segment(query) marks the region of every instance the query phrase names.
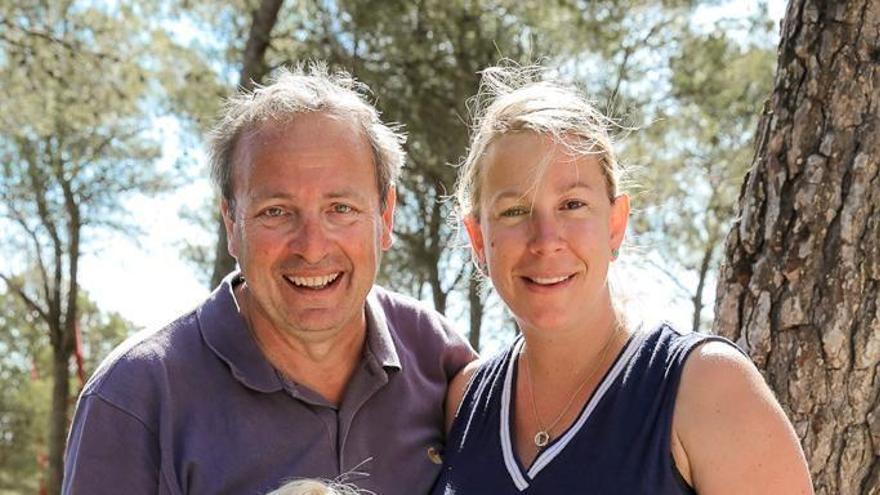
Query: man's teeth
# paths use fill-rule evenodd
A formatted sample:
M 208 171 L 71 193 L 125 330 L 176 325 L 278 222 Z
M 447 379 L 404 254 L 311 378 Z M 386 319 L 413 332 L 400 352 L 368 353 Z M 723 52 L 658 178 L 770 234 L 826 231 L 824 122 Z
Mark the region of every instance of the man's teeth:
M 286 277 L 290 282 L 297 286 L 318 289 L 322 288 L 333 282 L 340 274 L 339 272 L 329 275 L 314 277 L 296 277 L 290 276 Z
M 563 276 L 548 278 L 537 277 L 531 278 L 532 282 L 542 285 L 550 285 L 558 283 L 566 280 L 571 276 L 567 275 Z

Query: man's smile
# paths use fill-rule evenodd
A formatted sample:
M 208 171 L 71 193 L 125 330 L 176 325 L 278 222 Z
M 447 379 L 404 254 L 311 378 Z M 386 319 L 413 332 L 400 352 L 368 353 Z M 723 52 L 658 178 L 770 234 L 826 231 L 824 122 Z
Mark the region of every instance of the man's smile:
M 324 289 L 333 284 L 340 278 L 343 272 L 339 271 L 331 274 L 320 276 L 295 276 L 285 275 L 284 278 L 292 285 L 298 288 L 305 288 L 313 290 L 319 290 Z

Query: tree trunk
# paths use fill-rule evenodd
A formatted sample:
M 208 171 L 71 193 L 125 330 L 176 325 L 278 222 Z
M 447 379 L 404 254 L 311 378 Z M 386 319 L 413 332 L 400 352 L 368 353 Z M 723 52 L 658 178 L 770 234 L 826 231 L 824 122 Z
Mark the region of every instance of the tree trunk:
M 261 0 L 260 4 L 252 13 L 252 21 L 251 26 L 243 55 L 242 67 L 239 78 L 239 85 L 241 89 L 252 90 L 255 83 L 260 83 L 265 76 L 267 71 L 265 60 L 265 54 L 270 44 L 272 30 L 277 22 L 278 14 L 284 0 Z M 235 268 L 236 260 L 228 253 L 227 244 L 227 237 L 224 225 L 218 211 L 217 218 L 217 241 L 215 245 L 214 264 L 210 283 L 212 288 L 218 285 L 225 275 L 231 272 Z
M 68 413 L 70 401 L 70 371 L 69 366 L 70 354 L 63 349 L 58 349 L 53 347 L 53 385 L 51 403 L 51 411 L 49 419 L 48 456 L 48 474 L 47 493 L 54 494 L 60 493 L 63 473 L 63 455 L 66 439 L 68 424 Z
M 701 329 L 701 320 L 703 305 L 703 295 L 711 264 L 715 247 L 715 236 L 705 245 L 703 256 L 698 274 L 698 282 L 696 290 L 692 300 L 694 310 L 692 318 L 692 332 L 699 332 Z
M 284 0 L 261 0 L 260 4 L 252 13 L 252 23 L 243 56 L 243 61 L 238 84 L 244 89 L 249 90 L 253 89 L 255 83 L 261 82 L 267 71 L 265 60 L 265 54 L 270 45 L 271 32 L 277 22 L 278 14 Z
M 738 219 L 727 238 L 717 294 L 715 331 L 735 340 L 748 351 L 769 382 L 790 417 L 806 451 L 817 494 L 880 494 L 880 280 L 880 10 L 878 0 L 821 1 L 817 0 L 791 0 L 784 20 L 775 88 L 760 123 L 756 141 L 756 157 L 740 196 Z
M 448 292 L 453 289 L 444 290 L 440 272 L 441 268 L 440 260 L 443 252 L 443 243 L 441 226 L 444 220 L 439 192 L 427 200 L 432 202 L 430 206 L 430 217 L 426 226 L 429 247 L 427 251 L 426 267 L 428 271 L 428 279 L 431 287 L 434 306 L 435 310 L 445 315 L 447 307 Z M 443 190 L 442 184 L 435 186 L 435 191 Z

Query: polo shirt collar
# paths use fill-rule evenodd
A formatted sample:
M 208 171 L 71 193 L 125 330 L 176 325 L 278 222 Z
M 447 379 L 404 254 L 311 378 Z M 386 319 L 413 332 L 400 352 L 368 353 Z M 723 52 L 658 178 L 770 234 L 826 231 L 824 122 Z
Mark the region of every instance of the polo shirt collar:
M 218 357 L 226 363 L 237 380 L 253 390 L 266 393 L 276 392 L 284 389 L 283 379 L 262 353 L 238 308 L 233 291 L 243 280 L 237 270 L 227 276 L 197 311 L 200 331 L 206 343 Z M 382 368 L 401 368 L 399 356 L 386 318 L 384 309 L 377 295 L 378 288 L 374 287 L 368 295 L 365 307 L 367 331 L 366 343 L 369 352 Z
M 366 303 L 367 347 L 382 368 L 390 368 L 401 369 L 401 363 L 389 326 L 384 308 L 378 297 L 378 292 L 383 290 L 374 286 L 367 296 Z
M 228 365 L 234 377 L 246 386 L 260 392 L 269 393 L 283 390 L 283 384 L 279 375 L 260 350 L 244 318 L 240 312 L 232 290 L 243 281 L 239 272 L 236 271 L 226 276 L 204 304 L 198 308 L 197 314 L 201 333 L 206 343 L 218 357 Z

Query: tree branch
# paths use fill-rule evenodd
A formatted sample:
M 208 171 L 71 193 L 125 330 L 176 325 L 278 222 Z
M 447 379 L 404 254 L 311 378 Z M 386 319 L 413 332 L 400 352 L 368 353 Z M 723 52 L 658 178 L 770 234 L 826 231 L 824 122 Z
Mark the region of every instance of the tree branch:
M 40 242 L 35 230 L 30 227 L 27 222 L 23 213 L 12 204 L 7 204 L 7 206 L 13 213 L 12 219 L 22 227 L 34 243 L 37 259 L 37 267 L 39 271 L 43 290 L 43 297 L 48 300 L 50 293 L 49 280 L 43 255 L 42 243 Z
M 23 287 L 15 282 L 13 277 L 8 276 L 0 272 L 0 278 L 6 283 L 7 287 L 15 293 L 29 308 L 38 313 L 41 318 L 51 327 L 52 323 L 47 310 L 42 307 L 35 301 L 24 291 Z
M 5 26 L 11 30 L 17 31 L 28 37 L 39 38 L 61 47 L 67 51 L 73 56 L 89 56 L 95 58 L 108 60 L 118 63 L 123 62 L 120 58 L 106 52 L 94 51 L 88 50 L 79 45 L 53 35 L 47 31 L 26 28 L 21 26 L 6 19 L 0 19 L 0 26 Z M 0 39 L 8 43 L 21 48 L 31 49 L 32 47 L 6 35 L 0 35 Z

